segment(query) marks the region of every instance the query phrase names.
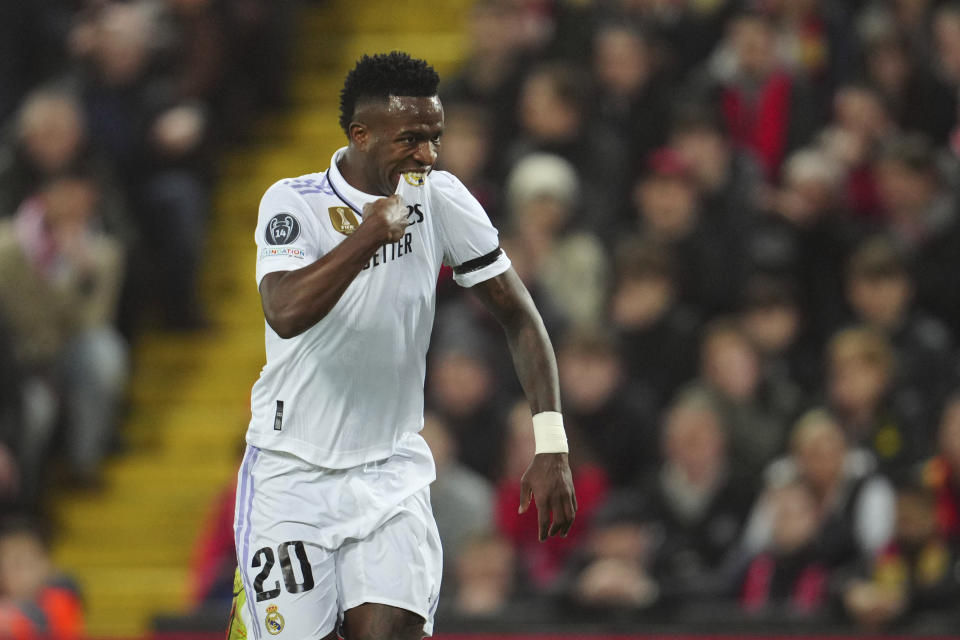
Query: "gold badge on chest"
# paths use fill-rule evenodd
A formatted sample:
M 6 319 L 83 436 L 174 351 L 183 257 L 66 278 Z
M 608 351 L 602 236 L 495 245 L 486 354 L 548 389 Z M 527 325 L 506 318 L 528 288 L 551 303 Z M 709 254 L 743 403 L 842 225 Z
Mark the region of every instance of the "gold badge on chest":
M 353 210 L 345 206 L 335 206 L 328 208 L 328 212 L 333 228 L 340 233 L 346 235 L 350 235 L 355 232 L 359 225 L 357 218 Z

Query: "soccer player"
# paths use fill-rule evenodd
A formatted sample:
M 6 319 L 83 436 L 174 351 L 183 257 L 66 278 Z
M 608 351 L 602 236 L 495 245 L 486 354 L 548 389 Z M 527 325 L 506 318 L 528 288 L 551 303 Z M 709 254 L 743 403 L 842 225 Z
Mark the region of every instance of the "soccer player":
M 256 275 L 266 322 L 266 364 L 253 389 L 247 450 L 239 474 L 235 527 L 239 565 L 230 637 L 336 638 L 339 629 L 349 639 L 417 639 L 432 632 L 442 566 L 438 532 L 430 509 L 429 486 L 435 474 L 431 453 L 422 437 L 425 359 L 434 316 L 436 278 L 443 262 L 453 267 L 455 282 L 471 289 L 503 325 L 532 414 L 537 450 L 521 481 L 520 512 L 536 501 L 540 540 L 569 532 L 576 510 L 561 414 L 555 358 L 539 313 L 498 242 L 498 235 L 479 204 L 452 174 L 434 170 L 445 120 L 437 94 L 438 76 L 426 62 L 397 52 L 362 58 L 347 76 L 342 92 L 340 122 L 349 144 L 335 153 L 326 171 L 277 182 L 262 197 L 256 234 L 258 252 Z

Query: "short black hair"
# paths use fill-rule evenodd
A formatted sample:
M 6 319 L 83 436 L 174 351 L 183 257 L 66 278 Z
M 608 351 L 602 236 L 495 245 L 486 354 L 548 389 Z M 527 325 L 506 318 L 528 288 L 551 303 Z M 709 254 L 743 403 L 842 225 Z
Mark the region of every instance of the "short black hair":
M 341 94 L 340 107 L 340 126 L 349 137 L 349 125 L 353 118 L 357 104 L 364 99 L 381 99 L 385 101 L 391 96 L 428 97 L 436 95 L 439 83 L 439 75 L 426 61 L 411 57 L 407 52 L 393 51 L 388 54 L 365 55 L 360 58 L 353 69 L 347 74 Z

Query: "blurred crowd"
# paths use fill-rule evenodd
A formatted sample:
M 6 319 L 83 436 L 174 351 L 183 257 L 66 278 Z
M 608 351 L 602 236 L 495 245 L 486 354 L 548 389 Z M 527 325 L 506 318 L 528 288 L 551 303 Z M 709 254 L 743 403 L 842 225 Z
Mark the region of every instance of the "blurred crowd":
M 469 20 L 471 48 L 465 65 L 440 88 L 448 120 L 439 166 L 456 174 L 487 209 L 516 268 L 533 295 L 554 338 L 580 512 L 570 537 L 539 545 L 534 512 L 517 515 L 520 478 L 533 452 L 531 421 L 498 324 L 444 272 L 428 373 L 425 430 L 439 469 L 431 496 L 446 554 L 440 629 L 522 621 L 729 625 L 771 624 L 945 633 L 960 626 L 960 355 L 960 2 L 928 0 L 478 0 Z M 0 422 L 0 490 L 9 504 L 32 505 L 48 477 L 43 465 L 52 450 L 64 453 L 71 482 L 95 485 L 100 462 L 112 447 L 129 369 L 127 345 L 145 323 L 189 331 L 206 323 L 195 283 L 218 151 L 244 134 L 252 117 L 283 102 L 283 63 L 293 0 L 6 0 L 0 4 Z M 31 523 L 12 521 L 0 530 L 0 620 L 75 630 L 74 590 L 48 565 L 44 533 Z M 198 546 L 194 591 L 197 601 L 228 601 L 233 566 L 228 490 Z
M 464 66 L 440 87 L 448 121 L 438 166 L 458 175 L 489 212 L 517 271 L 533 294 L 555 342 L 579 513 L 569 538 L 539 545 L 534 514 L 517 515 L 519 481 L 533 450 L 530 418 L 498 325 L 471 298 L 443 279 L 428 373 L 427 436 L 438 460 L 432 501 L 445 545 L 446 579 L 440 625 L 512 620 L 637 620 L 652 623 L 854 625 L 866 630 L 955 631 L 960 623 L 960 371 L 956 340 L 960 326 L 960 3 L 929 0 L 482 0 L 470 19 L 472 49 Z
M 202 328 L 208 323 L 196 289 L 211 190 L 217 175 L 217 159 L 228 144 L 244 140 L 254 117 L 285 104 L 285 74 L 295 0 L 3 0 L 0 4 L 0 515 L 38 512 L 45 487 L 55 481 L 79 488 L 97 488 L 103 457 L 123 444 L 117 429 L 130 373 L 129 344 L 145 326 L 185 332 Z M 43 592 L 50 584 L 48 564 L 17 565 L 25 558 L 45 556 L 46 543 L 35 522 L 12 520 L 0 526 L 0 634 L 43 633 L 48 637 L 77 637 L 76 625 L 60 628 L 56 611 L 45 609 Z M 17 553 L 7 554 L 5 530 L 13 530 Z M 64 464 L 48 464 L 54 455 Z

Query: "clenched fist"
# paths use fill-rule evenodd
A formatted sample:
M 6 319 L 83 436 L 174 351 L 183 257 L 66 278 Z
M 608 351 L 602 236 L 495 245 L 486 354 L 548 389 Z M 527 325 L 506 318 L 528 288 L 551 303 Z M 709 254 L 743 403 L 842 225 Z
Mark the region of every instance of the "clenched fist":
M 369 226 L 376 232 L 382 235 L 383 243 L 399 241 L 403 236 L 408 225 L 408 210 L 397 193 L 388 197 L 378 199 L 365 205 L 362 212 L 363 220 L 361 228 Z

